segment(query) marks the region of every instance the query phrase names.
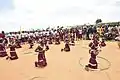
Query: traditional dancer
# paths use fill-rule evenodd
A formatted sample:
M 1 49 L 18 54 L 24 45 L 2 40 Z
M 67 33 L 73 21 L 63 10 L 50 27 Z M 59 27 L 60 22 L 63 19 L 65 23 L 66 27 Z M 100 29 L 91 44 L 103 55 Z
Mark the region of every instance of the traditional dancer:
M 55 42 L 56 45 L 59 45 L 60 43 L 59 35 L 56 35 Z
M 10 52 L 10 56 L 7 57 L 6 60 L 11 59 L 9 60 L 14 60 L 18 59 L 18 57 L 16 51 L 16 46 L 15 42 L 13 42 L 9 44 Z
M 89 46 L 91 49 L 90 48 L 89 52 L 91 56 L 89 60 L 89 64 L 85 66 L 85 68 L 88 72 L 89 70 L 90 69 L 98 69 L 98 64 L 96 60 L 96 57 L 99 53 L 99 51 L 102 51 L 97 49 L 101 48 L 101 45 L 100 45 L 97 37 L 94 37 L 93 40 L 94 41 L 90 43 Z
M 90 45 L 91 49 L 89 51 L 89 52 L 91 56 L 89 60 L 89 64 L 85 66 L 85 68 L 88 72 L 90 69 L 98 69 L 98 64 L 96 60 L 96 57 L 99 53 L 98 49 L 97 49 L 95 44 Z
M 71 44 L 72 46 L 75 46 L 75 41 L 74 40 L 75 40 L 73 35 L 71 35 L 70 39 L 71 39 Z M 72 33 L 73 34 L 73 33 Z
M 44 51 L 42 46 L 38 46 L 35 51 L 36 52 L 38 52 L 38 61 L 35 62 L 35 67 L 45 67 L 47 64 L 45 54 L 45 49 Z
M 3 38 L 0 38 L 0 57 L 4 57 L 8 55 L 7 54 L 4 43 L 3 42 Z
M 61 49 L 61 51 L 64 51 L 69 52 L 70 50 L 69 41 L 67 37 L 65 41 L 65 45 L 64 49 Z

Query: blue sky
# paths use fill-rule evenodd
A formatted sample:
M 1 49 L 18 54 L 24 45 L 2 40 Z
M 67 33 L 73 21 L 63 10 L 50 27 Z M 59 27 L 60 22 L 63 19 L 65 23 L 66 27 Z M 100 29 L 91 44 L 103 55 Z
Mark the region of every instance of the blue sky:
M 116 21 L 120 21 L 120 0 L 0 0 L 0 30 L 10 31 L 14 31 L 19 30 L 20 26 L 22 26 L 23 30 L 34 28 L 44 28 L 49 26 L 53 26 L 54 27 L 58 25 L 64 25 L 62 26 L 71 25 L 77 25 L 87 23 L 91 23 L 93 24 L 97 18 L 100 18 L 104 21 L 102 22 Z
M 2 9 L 2 11 L 6 10 L 10 10 L 14 8 L 14 6 L 12 0 L 0 0 L 0 12 Z

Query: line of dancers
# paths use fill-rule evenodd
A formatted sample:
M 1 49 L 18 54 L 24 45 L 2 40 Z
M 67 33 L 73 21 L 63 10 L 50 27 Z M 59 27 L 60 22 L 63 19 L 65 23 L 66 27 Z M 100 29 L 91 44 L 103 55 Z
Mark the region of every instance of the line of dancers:
M 38 52 L 38 59 L 39 60 L 35 61 L 35 67 L 43 67 L 47 66 L 47 61 L 45 56 L 45 52 L 49 50 L 49 45 L 52 44 L 58 45 L 61 44 L 61 41 L 64 41 L 65 45 L 63 49 L 60 50 L 62 51 L 69 52 L 71 50 L 70 47 L 71 46 L 75 46 L 75 36 L 74 31 L 64 31 L 64 32 L 63 34 L 62 29 L 58 29 L 56 33 L 53 35 L 50 31 L 48 36 L 48 34 L 41 34 L 36 36 L 32 35 L 28 36 L 28 35 L 24 37 L 20 38 L 18 36 L 16 37 L 9 37 L 7 40 L 5 36 L 0 36 L 0 57 L 6 57 L 6 60 L 15 60 L 19 58 L 16 52 L 16 49 L 21 48 L 23 47 L 21 46 L 27 43 L 30 45 L 29 48 L 29 49 L 33 49 L 33 47 L 35 43 L 39 44 L 39 45 L 35 50 L 35 52 Z M 89 52 L 91 55 L 91 59 L 90 57 L 89 64 L 85 66 L 87 67 L 85 68 L 90 68 L 97 69 L 98 67 L 97 60 L 96 62 L 96 57 L 98 54 L 99 53 L 98 46 L 103 47 L 107 45 L 105 43 L 103 39 L 100 43 L 98 36 L 95 33 L 93 37 L 93 42 L 90 43 L 89 46 L 91 49 L 90 48 Z M 10 55 L 8 55 L 6 49 L 9 48 L 10 48 Z

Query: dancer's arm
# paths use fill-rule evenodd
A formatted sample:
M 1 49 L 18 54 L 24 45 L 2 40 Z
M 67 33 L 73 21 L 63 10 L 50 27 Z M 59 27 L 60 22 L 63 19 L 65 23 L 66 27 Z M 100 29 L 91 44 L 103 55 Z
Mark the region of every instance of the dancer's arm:
M 39 48 L 38 46 L 35 50 L 35 52 L 39 52 Z

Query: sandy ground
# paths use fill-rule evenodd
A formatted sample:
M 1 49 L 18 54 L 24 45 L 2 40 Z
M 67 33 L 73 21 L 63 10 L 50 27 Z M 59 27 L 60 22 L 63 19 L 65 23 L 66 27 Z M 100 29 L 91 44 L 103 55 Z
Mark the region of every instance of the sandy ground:
M 63 48 L 64 44 L 58 45 L 50 45 L 50 50 L 46 52 L 46 57 L 48 65 L 44 68 L 37 68 L 34 66 L 34 62 L 37 60 L 37 56 L 35 52 L 34 51 L 37 46 L 36 44 L 34 47 L 34 49 L 28 49 L 29 45 L 23 45 L 21 49 L 17 49 L 17 54 L 18 52 L 19 59 L 14 61 L 5 60 L 5 58 L 0 58 L 0 80 L 120 80 L 120 50 L 118 47 L 117 42 L 107 42 L 107 46 L 104 48 L 102 48 L 102 53 L 101 51 L 98 58 L 99 68 L 101 70 L 97 71 L 92 71 L 88 72 L 84 70 L 84 65 L 88 63 L 89 58 L 89 54 L 88 52 L 89 48 L 87 47 L 89 42 L 90 41 L 78 41 L 75 46 L 71 46 L 71 51 L 69 52 L 61 52 L 61 48 Z M 9 49 L 8 52 L 9 54 Z

